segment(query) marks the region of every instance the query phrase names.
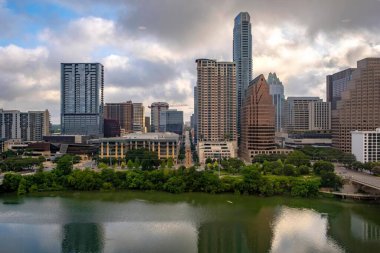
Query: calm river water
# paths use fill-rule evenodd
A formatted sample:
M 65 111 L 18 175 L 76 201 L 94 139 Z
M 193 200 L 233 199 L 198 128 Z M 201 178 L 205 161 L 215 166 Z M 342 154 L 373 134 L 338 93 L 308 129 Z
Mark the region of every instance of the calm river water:
M 277 252 L 281 253 L 316 252 L 380 252 L 380 205 L 324 199 L 263 198 L 247 196 L 225 195 L 190 194 L 174 195 L 163 193 L 117 192 L 97 193 L 73 193 L 45 194 L 21 197 L 6 195 L 0 196 L 0 252 L 8 253 L 19 252 L 85 252 L 181 252 Z

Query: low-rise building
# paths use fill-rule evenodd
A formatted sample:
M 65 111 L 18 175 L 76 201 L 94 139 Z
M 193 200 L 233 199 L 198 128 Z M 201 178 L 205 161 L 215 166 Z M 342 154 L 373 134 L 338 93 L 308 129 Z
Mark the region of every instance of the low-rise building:
M 332 145 L 332 135 L 328 133 L 300 133 L 298 134 L 286 134 L 288 135 L 284 137 L 284 146 L 287 148 L 301 148 L 306 146 L 319 147 L 331 147 Z
M 178 134 L 165 132 L 167 133 L 136 133 L 128 134 L 122 137 L 104 138 L 97 140 L 100 148 L 99 155 L 100 158 L 124 158 L 129 150 L 142 148 L 146 149 L 150 151 L 157 152 L 158 156 L 158 159 L 165 159 L 172 158 L 176 163 L 177 159 L 180 145 L 180 139 Z
M 237 156 L 237 142 L 235 141 L 199 141 L 197 145 L 198 151 L 199 160 L 200 164 L 205 164 L 206 159 L 208 158 L 215 159 L 236 158 Z
M 352 149 L 352 154 L 355 155 L 356 159 L 362 163 L 371 162 L 375 162 L 380 161 L 380 128 L 378 128 L 374 131 L 351 131 L 352 139 L 351 145 Z

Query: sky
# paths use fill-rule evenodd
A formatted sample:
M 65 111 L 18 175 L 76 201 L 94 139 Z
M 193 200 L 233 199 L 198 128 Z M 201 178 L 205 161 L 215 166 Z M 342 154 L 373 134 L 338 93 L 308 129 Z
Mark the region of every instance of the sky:
M 185 111 L 185 122 L 193 112 L 193 88 L 196 83 L 196 71 L 195 58 L 207 58 L 232 62 L 232 34 L 234 17 L 241 11 L 248 11 L 251 15 L 253 43 L 253 76 L 275 72 L 285 85 L 285 96 L 318 96 L 325 98 L 325 76 L 355 65 L 358 60 L 368 57 L 380 57 L 380 0 L 225 0 L 32 0 L 0 0 L 0 108 L 26 111 L 49 109 L 53 123 L 59 123 L 60 107 L 60 62 L 101 62 L 105 67 L 105 102 L 121 102 L 129 100 L 143 102 L 146 106 L 155 101 L 164 101 L 174 105 L 187 105 L 176 108 Z M 147 107 L 146 114 L 150 115 Z

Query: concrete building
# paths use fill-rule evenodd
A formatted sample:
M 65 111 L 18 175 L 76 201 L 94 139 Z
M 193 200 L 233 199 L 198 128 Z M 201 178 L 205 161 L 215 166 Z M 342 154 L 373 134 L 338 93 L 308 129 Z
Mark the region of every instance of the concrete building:
M 104 68 L 102 64 L 98 63 L 61 63 L 61 126 L 62 134 L 73 134 L 99 136 L 103 136 L 103 113 L 104 99 L 103 95 L 104 87 Z
M 237 156 L 237 142 L 235 141 L 199 141 L 197 145 L 199 160 L 200 164 L 205 164 L 206 159 L 208 158 L 220 160 L 221 159 L 236 158 Z
M 309 104 L 312 102 L 324 102 L 318 97 L 288 97 L 286 101 L 285 112 L 285 123 L 287 132 L 301 132 L 310 131 L 309 125 L 310 113 L 310 109 Z
M 309 131 L 330 131 L 331 129 L 331 103 L 329 102 L 316 102 L 314 101 L 309 103 Z
M 119 121 L 112 119 L 104 119 L 104 137 L 116 137 L 121 136 L 121 130 L 120 126 Z
M 269 73 L 267 82 L 269 86 L 269 90 L 270 94 L 272 97 L 273 104 L 275 107 L 275 131 L 280 133 L 283 129 L 284 125 L 283 123 L 284 111 L 285 102 L 284 87 L 282 83 L 275 73 Z
M 99 158 L 125 158 L 126 154 L 129 150 L 136 149 L 144 148 L 150 151 L 157 152 L 159 159 L 165 159 L 172 158 L 176 163 L 177 159 L 180 145 L 180 140 L 178 135 L 174 133 L 132 133 L 122 137 L 110 138 L 102 138 L 98 140 L 100 147 Z
M 204 59 L 196 59 L 197 69 L 197 106 L 198 110 L 197 119 L 197 137 L 198 141 L 237 141 L 236 124 L 236 70 L 234 62 L 217 62 L 216 60 Z
M 156 103 L 152 103 L 150 107 L 151 111 L 151 132 L 159 132 L 160 124 L 160 112 L 163 111 L 168 110 L 169 108 L 169 104 L 165 102 L 154 102 Z
M 283 146 L 286 148 L 291 148 L 293 149 L 298 148 L 302 148 L 308 146 L 316 147 L 321 148 L 332 147 L 332 138 L 331 133 L 298 133 L 296 134 L 286 134 L 283 141 Z
M 367 58 L 357 62 L 357 68 L 352 74 L 352 78 L 348 83 L 348 87 L 342 94 L 341 100 L 337 102 L 337 108 L 332 113 L 332 124 L 333 146 L 347 153 L 351 153 L 351 132 L 356 130 L 361 131 L 373 131 L 380 126 L 380 58 Z
M 183 119 L 183 111 L 178 111 L 175 109 L 168 109 L 170 110 L 161 111 L 160 114 L 160 132 L 170 132 L 175 133 L 181 136 L 183 133 L 183 124 L 184 126 Z
M 355 68 L 350 68 L 336 73 L 332 75 L 328 75 L 326 78 L 326 101 L 331 103 L 331 109 L 334 110 L 337 108 L 337 102 L 341 100 L 342 96 L 342 94 L 346 89 L 347 91 L 349 81 L 352 79 L 352 74 L 355 70 Z
M 44 135 L 50 135 L 50 115 L 48 110 L 42 111 L 37 111 L 21 112 L 17 110 L 6 110 L 0 109 L 0 138 L 7 140 L 14 139 L 12 140 L 31 141 L 41 141 Z
M 146 132 L 145 123 L 145 108 L 142 103 L 133 103 L 133 132 L 140 132 L 144 133 Z
M 352 136 L 352 140 L 351 144 L 352 148 L 352 153 L 356 158 L 357 160 L 363 163 L 372 162 L 376 162 L 380 161 L 380 128 L 378 128 L 374 131 L 351 131 Z
M 104 109 L 104 118 L 110 120 L 115 120 L 119 123 L 121 132 L 124 134 L 133 132 L 134 115 L 134 111 L 133 104 L 130 100 L 126 102 L 118 103 L 106 103 Z
M 251 81 L 246 93 L 241 109 L 241 132 L 239 150 L 239 156 L 246 161 L 251 161 L 254 155 L 254 150 L 272 150 L 276 148 L 275 143 L 275 108 L 272 102 L 272 97 L 270 94 L 270 89 L 263 75 L 260 75 Z
M 194 143 L 197 143 L 197 131 L 198 125 L 197 121 L 198 119 L 198 88 L 196 85 L 194 88 L 194 114 L 192 116 L 192 126 L 194 133 Z
M 241 108 L 245 94 L 245 92 L 249 85 L 249 83 L 252 79 L 252 40 L 251 29 L 250 16 L 248 12 L 240 12 L 235 18 L 234 22 L 233 35 L 233 60 L 236 64 L 236 90 L 237 100 L 236 104 L 237 106 L 236 110 L 237 116 L 237 132 L 240 133 L 240 116 Z

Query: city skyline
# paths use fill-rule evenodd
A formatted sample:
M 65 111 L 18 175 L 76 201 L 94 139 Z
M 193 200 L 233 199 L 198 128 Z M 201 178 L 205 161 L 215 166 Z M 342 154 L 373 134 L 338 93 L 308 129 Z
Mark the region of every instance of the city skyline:
M 188 107 L 182 108 L 186 121 L 193 110 L 193 88 L 196 82 L 196 72 L 193 63 L 196 58 L 204 57 L 231 62 L 234 18 L 240 11 L 246 11 L 251 15 L 253 47 L 253 67 L 255 75 L 276 72 L 284 84 L 286 97 L 303 95 L 325 97 L 326 76 L 356 65 L 356 60 L 371 56 L 379 56 L 380 44 L 377 11 L 380 7 L 380 1 L 369 0 L 364 3 L 337 0 L 332 3 L 306 2 L 295 0 L 284 3 L 277 1 L 251 1 L 247 3 L 240 1 L 219 1 L 214 7 L 210 1 L 169 1 L 162 3 L 155 1 L 109 1 L 105 4 L 98 1 L 83 1 L 77 4 L 70 0 L 52 1 L 40 0 L 29 3 L 25 1 L 8 1 L 0 0 L 1 39 L 0 43 L 0 109 L 39 110 L 50 109 L 53 123 L 59 123 L 60 107 L 60 74 L 59 63 L 64 62 L 101 62 L 105 67 L 105 103 L 118 102 L 132 99 L 148 105 L 156 101 L 165 101 L 170 104 L 185 103 Z M 142 92 L 149 87 L 149 93 Z M 176 17 L 179 22 L 171 22 Z

